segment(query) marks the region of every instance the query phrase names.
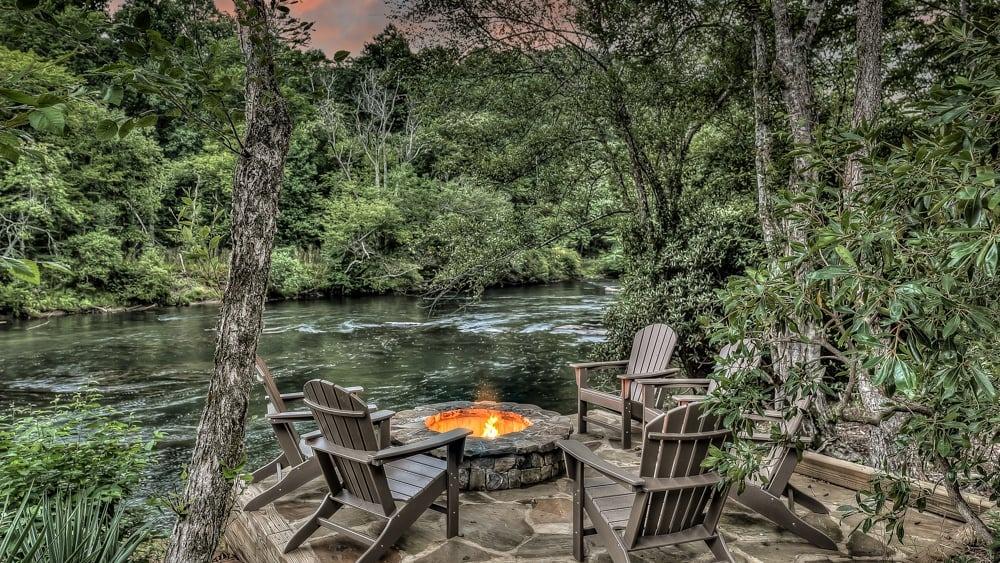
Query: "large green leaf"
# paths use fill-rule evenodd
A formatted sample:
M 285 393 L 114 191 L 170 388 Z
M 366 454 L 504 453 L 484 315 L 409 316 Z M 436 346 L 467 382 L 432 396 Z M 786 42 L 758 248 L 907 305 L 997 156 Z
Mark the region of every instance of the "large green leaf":
M 4 268 L 13 278 L 35 285 L 40 284 L 40 271 L 37 263 L 33 261 L 25 259 L 6 257 L 0 257 L 0 267 Z
M 104 119 L 97 124 L 95 132 L 97 138 L 103 140 L 109 140 L 117 137 L 119 128 L 115 121 L 108 119 Z
M 65 127 L 65 104 L 56 104 L 51 106 L 33 110 L 28 115 L 29 122 L 33 128 L 39 131 L 57 134 L 62 134 Z

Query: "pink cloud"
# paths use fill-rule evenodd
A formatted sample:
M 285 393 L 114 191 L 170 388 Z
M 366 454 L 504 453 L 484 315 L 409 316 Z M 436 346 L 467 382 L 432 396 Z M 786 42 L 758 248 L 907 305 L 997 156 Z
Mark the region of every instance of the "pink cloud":
M 380 32 L 388 24 L 387 7 L 384 0 L 301 0 L 290 5 L 292 14 L 301 20 L 314 22 L 311 46 L 322 50 L 330 55 L 339 50 L 346 50 L 357 55 L 365 43 Z M 232 0 L 216 0 L 216 5 L 223 11 L 232 12 Z M 112 0 L 112 11 L 122 4 L 124 0 Z

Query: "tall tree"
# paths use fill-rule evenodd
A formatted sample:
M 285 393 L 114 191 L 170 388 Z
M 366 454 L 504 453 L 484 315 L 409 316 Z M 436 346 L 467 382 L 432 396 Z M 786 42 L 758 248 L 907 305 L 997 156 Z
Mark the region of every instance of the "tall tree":
M 858 0 L 856 11 L 856 47 L 857 57 L 851 123 L 851 128 L 857 132 L 875 123 L 881 103 L 883 75 L 881 51 L 882 47 L 882 0 Z M 868 463 L 886 470 L 893 469 L 890 459 L 892 443 L 901 423 L 901 417 L 893 416 L 870 429 Z M 887 399 L 884 393 L 873 383 L 871 373 L 866 369 L 859 369 L 856 375 L 857 395 L 861 405 L 863 416 L 874 416 L 885 408 Z M 865 184 L 863 162 L 869 155 L 867 146 L 863 145 L 846 158 L 844 177 L 844 197 L 847 201 L 860 196 Z
M 235 3 L 240 43 L 246 67 L 245 86 L 246 131 L 242 140 L 233 183 L 231 250 L 228 279 L 219 319 L 214 371 L 198 431 L 183 499 L 183 510 L 175 526 L 166 558 L 167 562 L 209 561 L 218 543 L 229 513 L 235 483 L 233 475 L 243 462 L 245 429 L 254 358 L 260 333 L 278 210 L 278 199 L 292 128 L 291 118 L 276 77 L 275 56 L 280 42 L 273 4 L 264 0 L 246 0 Z
M 807 184 L 815 182 L 817 175 L 810 158 L 804 150 L 813 144 L 815 119 L 813 76 L 811 66 L 813 44 L 826 7 L 826 0 L 807 0 L 801 19 L 792 13 L 786 0 L 773 0 L 771 5 L 774 22 L 775 70 L 781 90 L 790 138 L 800 151 L 792 160 L 786 191 L 793 197 L 801 192 Z M 814 322 L 806 318 L 797 318 L 777 329 L 783 336 L 777 339 L 774 348 L 776 373 L 783 381 L 790 376 L 793 369 L 804 369 L 809 373 L 819 368 L 819 347 L 815 343 L 818 332 Z M 786 255 L 792 245 L 803 244 L 807 236 L 803 226 L 793 221 L 783 221 L 783 237 Z M 808 266 L 802 263 L 795 274 L 801 279 L 808 274 Z

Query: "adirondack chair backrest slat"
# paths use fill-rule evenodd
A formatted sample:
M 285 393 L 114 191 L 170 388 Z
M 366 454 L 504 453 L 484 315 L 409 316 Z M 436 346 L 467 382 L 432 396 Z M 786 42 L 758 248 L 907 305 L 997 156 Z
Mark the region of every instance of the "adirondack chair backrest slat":
M 325 439 L 331 444 L 361 453 L 373 453 L 379 449 L 375 431 L 367 404 L 355 395 L 336 385 L 320 380 L 310 380 L 304 387 L 305 402 L 310 408 Z M 383 468 L 318 451 L 316 455 L 323 455 L 336 466 L 341 486 L 357 498 L 381 507 L 388 515 L 394 507 Z M 338 483 L 330 483 L 332 491 L 338 489 Z M 329 481 L 331 477 L 328 471 L 323 471 Z
M 797 399 L 794 403 L 796 412 L 791 418 L 784 420 L 778 425 L 783 435 L 793 439 L 799 437 L 807 413 L 811 405 L 812 399 L 811 395 Z M 769 485 L 777 477 L 776 472 L 782 467 L 782 462 L 786 456 L 791 454 L 787 445 L 778 443 L 773 445 L 771 449 L 765 456 L 762 462 L 762 474 L 765 484 Z
M 280 448 L 285 455 L 285 462 L 293 466 L 305 460 L 299 448 L 300 437 L 293 422 L 287 422 L 274 427 L 275 436 Z M 263 357 L 256 356 L 254 369 L 265 390 L 269 401 L 268 414 L 287 412 L 287 407 L 275 382 L 272 373 Z
M 667 369 L 678 339 L 677 335 L 672 328 L 664 324 L 652 324 L 642 329 L 635 335 L 628 364 L 626 370 L 627 374 L 635 374 L 655 372 Z M 642 401 L 643 385 L 633 385 L 631 391 L 631 400 Z
M 259 379 L 263 386 L 270 402 L 276 412 L 286 412 L 287 408 L 276 385 L 272 374 L 265 360 L 261 356 L 256 356 L 255 365 L 255 369 Z
M 697 476 L 707 472 L 701 465 L 711 445 L 722 446 L 728 434 L 723 428 L 720 417 L 703 414 L 703 403 L 697 402 L 686 406 L 675 408 L 647 424 L 640 466 L 640 476 L 647 478 L 665 478 Z M 704 522 L 706 506 L 716 492 L 714 484 L 662 492 L 651 492 L 646 495 L 637 495 L 626 533 L 626 543 L 632 547 L 639 538 L 679 532 Z
M 719 353 L 719 358 L 724 361 L 720 363 L 723 371 L 728 375 L 740 370 L 751 369 L 759 367 L 761 360 L 761 356 L 758 348 L 754 342 L 750 340 L 743 340 L 724 346 Z M 708 392 L 713 392 L 718 386 L 718 381 L 713 379 L 708 388 Z M 743 355 L 731 361 L 727 361 L 731 356 L 742 350 L 746 350 Z

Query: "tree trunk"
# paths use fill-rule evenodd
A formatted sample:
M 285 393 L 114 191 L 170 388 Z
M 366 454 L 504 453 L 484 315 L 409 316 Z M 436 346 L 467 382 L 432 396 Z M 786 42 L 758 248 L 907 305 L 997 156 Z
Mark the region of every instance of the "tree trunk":
M 882 86 L 883 74 L 881 57 L 882 41 L 882 0 L 857 0 L 856 41 L 857 57 L 853 106 L 851 125 L 856 131 L 874 122 L 878 115 L 882 96 Z M 893 443 L 901 423 L 901 417 L 897 415 L 885 420 L 881 425 L 872 427 L 869 439 L 868 464 L 887 471 L 898 469 L 897 464 L 891 462 L 891 455 L 895 450 Z M 862 162 L 868 155 L 867 148 L 862 148 L 848 156 L 845 166 L 843 200 L 848 203 L 858 197 L 863 197 L 864 173 Z M 887 399 L 880 389 L 872 383 L 869 370 L 858 370 L 857 382 L 858 396 L 864 415 L 872 415 L 881 412 Z M 878 334 L 873 326 L 872 334 Z
M 278 197 L 292 128 L 290 116 L 275 76 L 274 55 L 277 39 L 273 31 L 269 4 L 263 0 L 236 2 L 241 46 L 246 66 L 245 97 L 247 130 L 235 171 L 232 202 L 231 252 L 228 278 L 218 325 L 214 369 L 189 468 L 182 511 L 175 526 L 166 557 L 168 563 L 189 563 L 210 560 L 218 543 L 232 505 L 235 476 L 243 463 L 246 414 L 253 374 L 252 369 L 260 332 L 276 224 Z
M 760 9 L 755 2 L 751 4 L 751 14 L 753 33 L 753 109 L 755 129 L 755 171 L 758 201 L 758 215 L 761 223 L 763 239 L 769 255 L 772 259 L 778 256 L 776 241 L 778 237 L 778 229 L 774 215 L 770 179 L 773 165 L 772 150 L 773 141 L 770 126 L 771 117 L 769 79 L 770 74 L 768 60 L 767 33 Z
M 970 506 L 963 497 L 960 484 L 954 480 L 955 470 L 945 457 L 935 454 L 934 458 L 939 468 L 944 475 L 944 484 L 949 497 L 966 523 L 976 541 L 970 542 L 989 547 L 994 546 L 995 541 L 994 534 L 980 517 Z
M 807 12 L 799 30 L 795 31 L 784 0 L 773 0 L 771 5 L 774 18 L 775 52 L 775 70 L 780 82 L 790 135 L 796 146 L 803 147 L 812 145 L 814 120 L 812 79 L 809 62 L 812 43 L 825 8 L 825 0 L 810 0 L 807 4 Z M 777 333 L 783 335 L 776 347 L 775 371 L 777 376 L 784 379 L 796 368 L 802 369 L 816 377 L 819 366 L 819 346 L 813 342 L 819 332 L 812 319 L 796 319 L 797 334 L 787 328 L 779 329 Z M 793 194 L 800 192 L 804 184 L 816 180 L 816 171 L 811 168 L 811 159 L 805 154 L 794 157 L 788 181 L 788 191 Z M 790 252 L 789 244 L 793 242 L 805 243 L 807 235 L 803 226 L 790 221 L 784 221 L 782 234 L 786 241 L 785 251 Z M 796 274 L 800 279 L 808 274 L 808 267 L 803 265 Z M 815 404 L 822 409 L 823 401 L 817 396 Z

